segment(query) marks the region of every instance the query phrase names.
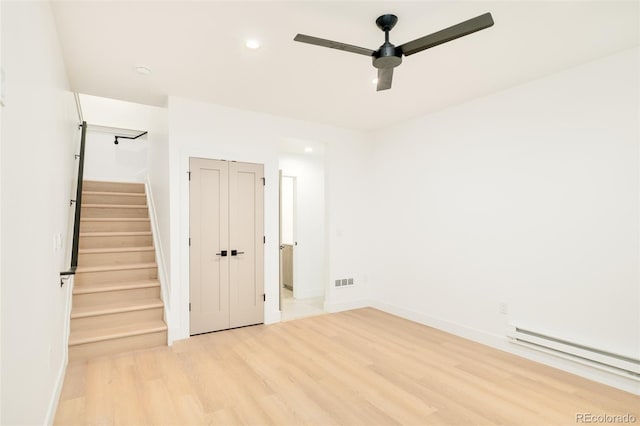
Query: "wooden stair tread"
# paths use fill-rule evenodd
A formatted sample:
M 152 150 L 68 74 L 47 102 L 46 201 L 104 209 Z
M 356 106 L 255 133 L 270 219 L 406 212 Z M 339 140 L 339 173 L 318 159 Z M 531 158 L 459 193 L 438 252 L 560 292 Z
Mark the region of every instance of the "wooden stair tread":
M 80 237 L 90 237 L 111 236 L 132 236 L 151 235 L 151 231 L 118 231 L 114 232 L 106 231 L 101 232 L 84 232 L 79 234 Z
M 82 273 L 97 272 L 110 271 L 123 270 L 140 269 L 157 268 L 157 263 L 153 262 L 151 263 L 143 263 L 123 264 L 111 265 L 89 266 L 79 266 L 76 270 L 76 274 Z
M 84 204 L 83 202 L 82 207 L 85 208 L 110 208 L 133 209 L 147 209 L 147 205 L 141 205 L 113 204 Z
M 110 303 L 106 303 L 98 306 L 84 306 L 72 308 L 71 319 L 111 314 L 115 313 L 128 312 L 157 308 L 161 308 L 164 306 L 162 301 L 158 298 L 151 299 L 128 300 Z
M 139 189 L 144 189 L 145 184 L 141 182 L 112 181 L 91 180 L 83 180 L 83 184 L 87 184 L 90 186 L 95 184 L 100 185 L 106 184 L 107 185 L 122 186 Z
M 147 288 L 160 287 L 160 282 L 156 279 L 154 280 L 128 281 L 118 282 L 96 283 L 74 286 L 73 291 L 73 295 L 86 294 L 133 289 Z
M 85 254 L 106 253 L 112 253 L 133 252 L 150 251 L 154 251 L 154 246 L 144 246 L 142 247 L 127 247 L 105 248 L 78 249 L 79 254 Z
M 69 346 L 72 346 L 126 337 L 166 331 L 167 327 L 161 319 L 156 321 L 150 321 L 103 329 L 74 331 L 70 333 L 69 340 Z
M 81 222 L 85 221 L 86 222 L 109 222 L 130 221 L 145 221 L 149 222 L 151 218 L 95 218 L 91 217 L 93 218 L 81 218 Z
M 85 195 L 97 195 L 118 196 L 123 196 L 142 197 L 146 197 L 146 193 L 121 192 L 95 191 L 94 191 L 83 191 L 82 194 Z

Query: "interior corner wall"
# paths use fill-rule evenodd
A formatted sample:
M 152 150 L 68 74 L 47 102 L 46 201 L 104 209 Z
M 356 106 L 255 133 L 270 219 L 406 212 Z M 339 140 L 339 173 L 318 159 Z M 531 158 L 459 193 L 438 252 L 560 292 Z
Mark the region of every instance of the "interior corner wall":
M 376 135 L 373 165 L 378 196 L 373 208 L 382 226 L 378 227 L 369 267 L 375 277 L 371 292 L 375 306 L 481 340 L 505 342 L 507 325 L 512 324 L 599 349 L 640 359 L 639 200 L 639 84 L 638 49 L 632 49 L 390 128 Z M 501 303 L 507 310 L 506 314 L 500 312 Z
M 325 189 L 327 252 L 329 279 L 329 286 L 325 295 L 324 309 L 328 312 L 332 312 L 369 306 L 370 293 L 370 272 L 368 259 L 371 253 L 372 242 L 376 239 L 379 226 L 376 222 L 377 217 L 371 209 L 371 200 L 374 195 L 379 196 L 378 189 L 372 181 L 372 142 L 363 134 L 354 132 L 351 143 L 338 143 L 327 145 L 325 152 Z M 354 278 L 354 285 L 346 287 L 335 287 L 335 279 Z
M 70 90 L 49 2 L 2 2 L 1 49 L 6 88 L 5 106 L 2 110 L 1 179 L 1 265 L 1 350 L 2 368 L 1 387 L 2 424 L 52 424 L 67 361 L 68 314 L 71 284 L 60 287 L 60 272 L 69 268 L 70 250 L 70 218 L 74 211 L 70 205 L 77 163 L 74 159 L 80 139 L 73 95 Z
M 324 143 L 327 147 L 326 169 L 331 167 L 336 176 L 326 182 L 325 191 L 343 199 L 349 199 L 351 189 L 359 186 L 361 178 L 354 175 L 353 170 L 359 170 L 362 162 L 362 135 L 356 132 L 259 113 L 251 112 L 204 103 L 177 97 L 170 97 L 168 102 L 169 120 L 169 139 L 171 259 L 172 304 L 180 313 L 175 324 L 169 326 L 177 328 L 172 332 L 176 339 L 189 337 L 189 254 L 188 250 L 189 224 L 188 206 L 189 202 L 188 170 L 190 157 L 196 157 L 231 160 L 264 164 L 266 181 L 265 196 L 265 295 L 265 323 L 280 321 L 279 303 L 278 220 L 278 147 L 281 141 L 290 138 Z M 352 276 L 363 276 L 364 259 L 360 247 L 342 247 L 345 241 L 339 239 L 329 243 L 328 251 L 341 251 L 345 257 L 330 262 L 328 268 L 339 268 Z M 337 211 L 326 205 L 328 221 L 340 222 L 344 216 L 349 216 L 349 221 L 345 226 L 351 225 L 352 215 L 361 215 L 365 213 L 356 202 L 350 212 L 344 212 L 344 206 L 333 203 Z M 345 156 L 340 160 L 350 165 L 343 170 L 336 161 L 339 155 Z

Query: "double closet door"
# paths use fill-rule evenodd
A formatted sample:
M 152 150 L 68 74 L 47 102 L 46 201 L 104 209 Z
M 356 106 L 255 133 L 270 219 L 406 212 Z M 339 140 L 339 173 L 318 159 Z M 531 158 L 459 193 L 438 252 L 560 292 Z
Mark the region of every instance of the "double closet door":
M 190 158 L 190 335 L 256 324 L 264 322 L 264 260 L 263 229 L 264 167 L 260 164 L 234 162 L 196 158 Z

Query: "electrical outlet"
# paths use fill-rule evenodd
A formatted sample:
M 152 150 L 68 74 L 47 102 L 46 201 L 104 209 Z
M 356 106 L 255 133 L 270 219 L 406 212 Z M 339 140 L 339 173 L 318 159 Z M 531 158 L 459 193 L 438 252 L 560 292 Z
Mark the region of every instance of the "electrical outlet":
M 507 315 L 508 311 L 508 307 L 507 303 L 504 302 L 500 302 L 499 305 L 499 313 L 502 315 Z
M 340 287 L 342 284 L 341 285 L 341 280 L 337 279 L 339 280 L 335 280 L 335 285 L 336 287 Z

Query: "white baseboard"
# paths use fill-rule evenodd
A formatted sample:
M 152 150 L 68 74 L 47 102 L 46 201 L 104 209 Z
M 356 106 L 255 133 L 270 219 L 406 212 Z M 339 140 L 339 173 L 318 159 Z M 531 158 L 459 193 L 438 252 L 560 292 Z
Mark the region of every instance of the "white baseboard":
M 430 316 L 423 313 L 379 301 L 371 300 L 370 306 L 385 312 L 465 338 L 543 364 L 604 384 L 635 394 L 640 396 L 640 385 L 637 381 L 563 358 L 511 343 L 506 336 L 496 335 Z
M 70 331 L 70 326 L 72 302 L 72 292 L 75 285 L 75 276 L 71 276 L 66 285 L 66 294 L 64 312 L 64 325 L 65 329 L 63 334 L 62 349 L 62 358 L 50 400 L 48 405 L 44 424 L 48 425 L 52 425 L 54 421 L 62 390 L 68 362 L 68 343 Z
M 56 380 L 53 391 L 47 410 L 45 422 L 44 424 L 49 425 L 53 425 L 62 390 L 66 371 L 67 361 L 66 355 L 62 361 L 57 375 Z
M 364 299 L 358 300 L 343 302 L 328 303 L 326 300 L 323 307 L 325 312 L 333 313 L 338 312 L 355 309 L 363 308 L 371 306 L 370 301 Z

